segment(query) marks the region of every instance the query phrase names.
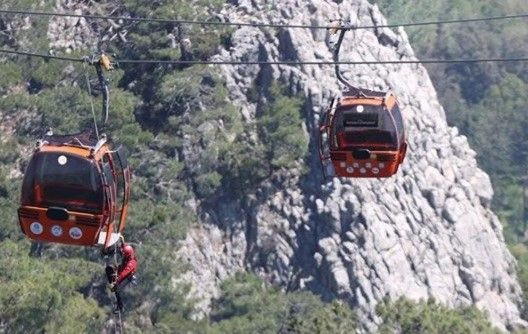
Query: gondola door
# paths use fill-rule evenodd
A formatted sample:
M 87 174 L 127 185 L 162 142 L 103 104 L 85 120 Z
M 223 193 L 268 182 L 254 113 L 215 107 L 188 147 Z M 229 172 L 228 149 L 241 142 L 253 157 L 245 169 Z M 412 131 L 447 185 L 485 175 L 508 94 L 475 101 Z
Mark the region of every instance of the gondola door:
M 335 170 L 331 158 L 331 128 L 337 104 L 339 100 L 336 98 L 331 101 L 330 108 L 325 111 L 323 118 L 320 122 L 318 137 L 319 155 L 322 166 L 322 170 L 324 178 L 331 177 L 335 176 Z
M 122 236 L 125 227 L 130 193 L 130 185 L 131 175 L 124 149 L 121 147 L 116 151 L 108 152 L 103 157 L 101 167 L 103 171 L 106 192 L 108 211 L 108 218 L 105 230 L 99 235 L 99 244 L 103 245 L 103 249 L 106 250 L 117 243 Z
M 108 152 L 102 156 L 100 166 L 103 177 L 103 182 L 105 190 L 105 205 L 106 221 L 104 230 L 101 233 L 99 237 L 99 244 L 103 244 L 103 249 L 106 249 L 116 243 L 119 239 L 119 235 L 115 234 L 116 201 L 117 195 L 117 188 L 115 168 L 115 164 L 112 160 L 112 157 Z
M 121 234 L 123 233 L 125 227 L 128 208 L 128 204 L 130 193 L 130 188 L 131 174 L 128 163 L 126 154 L 124 148 L 120 147 L 118 150 L 112 153 L 112 159 L 114 164 L 115 170 L 117 195 L 116 200 L 116 207 L 118 210 L 116 217 L 118 220 L 116 221 L 117 225 L 116 231 Z

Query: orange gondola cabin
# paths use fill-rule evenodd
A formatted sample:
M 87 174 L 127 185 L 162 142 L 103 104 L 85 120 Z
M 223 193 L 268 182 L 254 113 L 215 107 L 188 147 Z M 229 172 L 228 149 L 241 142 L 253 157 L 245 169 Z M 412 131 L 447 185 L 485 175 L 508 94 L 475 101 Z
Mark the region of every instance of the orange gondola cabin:
M 74 245 L 91 246 L 100 245 L 104 250 L 117 243 L 125 227 L 129 194 L 130 172 L 123 148 L 113 152 L 104 135 L 98 140 L 92 131 L 74 135 L 58 136 L 52 135 L 38 141 L 36 149 L 27 167 L 23 182 L 20 207 L 18 211 L 20 227 L 26 236 L 37 241 Z
M 326 112 L 320 130 L 319 152 L 325 176 L 332 174 L 340 177 L 357 178 L 378 178 L 389 177 L 395 174 L 405 157 L 407 147 L 402 117 L 395 95 L 388 93 L 362 90 L 354 94 L 350 93 L 333 100 L 330 107 Z

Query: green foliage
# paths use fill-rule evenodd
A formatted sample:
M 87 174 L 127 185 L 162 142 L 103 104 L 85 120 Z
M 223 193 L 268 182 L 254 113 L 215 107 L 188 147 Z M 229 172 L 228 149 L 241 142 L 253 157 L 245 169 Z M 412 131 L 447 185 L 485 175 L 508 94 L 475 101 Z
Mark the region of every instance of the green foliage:
M 41 50 L 47 47 L 48 42 L 46 37 L 48 23 L 48 19 L 23 17 L 19 15 L 3 15 L 0 18 L 0 26 L 2 30 L 2 34 L 0 34 L 0 45 L 13 47 L 25 43 L 29 43 L 33 48 Z M 41 10 L 44 11 L 52 9 L 55 3 L 49 0 L 38 1 L 28 0 L 3 0 L 0 4 L 1 9 Z M 34 29 L 28 29 L 28 26 L 32 27 Z M 4 29 L 9 26 L 11 29 Z
M 78 87 L 65 87 L 61 89 L 46 90 L 37 95 L 29 96 L 33 101 L 37 114 L 42 115 L 42 123 L 43 129 L 52 127 L 56 133 L 61 133 L 65 134 L 78 132 L 91 125 L 91 114 L 89 97 L 86 93 L 79 90 Z
M 11 139 L 7 139 L 5 142 L 1 142 L 0 149 L 0 162 L 3 164 L 11 164 L 15 162 L 19 154 L 18 151 L 18 147 L 17 142 Z
M 289 293 L 285 294 L 276 288 L 269 286 L 253 274 L 239 273 L 222 284 L 222 296 L 215 302 L 214 311 L 211 315 L 212 323 L 209 333 L 351 333 L 355 331 L 356 325 L 356 318 L 354 313 L 349 307 L 337 302 L 326 304 L 313 294 L 302 292 Z
M 7 238 L 13 238 L 21 233 L 18 224 L 18 218 L 16 214 L 18 195 L 19 197 L 19 189 L 21 185 L 20 180 L 13 180 L 9 175 L 8 168 L 0 165 L 0 243 Z
M 527 246 L 520 243 L 510 247 L 510 250 L 516 258 L 518 262 L 518 270 L 517 275 L 523 291 L 528 291 L 528 250 Z
M 508 177 L 504 178 L 499 178 L 495 183 L 496 206 L 500 208 L 498 215 L 501 221 L 505 223 L 503 232 L 507 242 L 512 245 L 522 241 L 524 237 L 523 235 L 528 222 L 524 221 L 523 212 L 523 189 L 522 184 L 513 178 Z
M 0 63 L 0 73 L 2 73 L 2 79 L 0 82 L 0 93 L 4 93 L 7 89 L 14 86 L 19 83 L 20 83 L 22 75 L 22 71 L 21 67 L 17 64 L 11 61 L 8 61 L 4 63 Z
M 263 140 L 267 146 L 267 154 L 271 161 L 272 166 L 278 168 L 291 168 L 299 159 L 303 159 L 307 155 L 309 141 L 303 127 L 303 122 L 300 111 L 302 104 L 302 99 L 295 97 L 289 97 L 285 95 L 280 86 L 276 84 L 270 88 L 270 105 L 264 111 L 259 120 L 259 124 L 263 135 Z
M 52 60 L 50 61 L 39 59 L 31 61 L 30 67 L 26 70 L 24 74 L 30 84 L 30 92 L 35 93 L 46 88 L 54 88 L 66 75 L 65 66 L 63 62 L 55 61 Z
M 219 156 L 222 161 L 222 167 L 220 171 L 223 176 L 224 188 L 230 190 L 232 196 L 240 197 L 243 194 L 253 191 L 257 185 L 269 175 L 270 171 L 269 161 L 266 155 L 266 145 L 258 141 L 254 141 L 245 133 L 238 135 L 233 141 L 220 147 Z M 250 124 L 248 130 L 252 129 Z
M 423 27 L 411 27 L 407 28 L 412 44 L 421 58 L 472 58 L 510 56 L 528 53 L 527 43 L 528 35 L 517 20 L 506 20 L 475 23 L 460 25 L 450 25 Z M 504 64 L 484 64 L 459 64 L 431 66 L 430 71 L 442 101 L 446 107 L 449 119 L 458 126 L 462 126 L 464 117 L 468 112 L 463 109 L 464 102 L 477 103 L 484 96 L 491 85 L 496 84 L 502 79 L 505 70 L 515 73 L 526 73 L 526 63 L 515 67 Z M 427 0 L 416 3 L 405 0 L 382 0 L 378 2 L 382 10 L 393 23 L 402 22 L 454 19 L 461 18 L 505 15 L 528 11 L 528 4 L 521 0 L 509 0 L 505 1 L 489 0 L 484 1 L 476 0 L 459 1 L 453 0 L 439 1 Z
M 525 93 L 528 88 L 528 84 L 512 74 L 507 74 L 502 81 L 495 85 L 491 86 L 486 96 L 480 101 L 471 117 L 467 122 L 469 131 L 473 134 L 469 138 L 470 143 L 475 150 L 481 153 L 479 159 L 482 166 L 491 176 L 495 189 L 495 200 L 494 205 L 499 215 L 506 224 L 505 234 L 509 242 L 517 242 L 523 235 L 528 222 L 524 221 L 523 210 L 522 178 L 528 171 L 528 134 L 526 130 L 528 126 L 528 109 L 524 100 Z
M 132 152 L 136 151 L 138 147 L 146 146 L 153 140 L 153 136 L 151 132 L 142 129 L 142 128 L 135 118 L 134 112 L 135 108 L 138 103 L 138 98 L 131 93 L 120 89 L 113 89 L 111 93 L 109 113 L 109 122 L 104 131 L 111 133 L 114 140 L 128 148 L 128 150 Z M 99 111 L 101 107 L 99 101 L 95 104 L 96 112 L 96 116 L 100 119 Z
M 27 243 L 18 244 L 5 239 L 0 245 L 0 267 L 9 269 L 0 271 L 0 322 L 4 330 L 8 332 L 32 332 L 39 328 L 47 332 L 59 332 L 63 333 L 74 332 L 96 333 L 102 324 L 104 317 L 103 310 L 99 308 L 95 300 L 83 295 L 80 291 L 88 285 L 101 268 L 97 265 L 80 259 L 71 260 L 67 259 L 55 260 L 50 260 L 39 258 L 32 258 L 27 255 Z
M 315 295 L 308 293 L 297 293 L 290 295 L 289 308 L 289 312 L 283 328 L 286 333 L 334 333 L 338 334 L 353 333 L 357 325 L 356 314 L 344 303 L 339 301 L 335 301 L 330 304 L 324 304 Z
M 193 48 L 192 52 L 194 57 L 198 59 L 206 59 L 212 56 L 217 47 L 229 32 L 227 29 L 222 29 L 207 27 L 202 27 L 195 25 L 189 28 L 172 23 L 141 23 L 131 29 L 131 37 L 134 46 L 139 46 L 136 50 L 129 49 L 130 52 L 136 52 L 143 56 L 147 54 L 154 56 L 164 56 L 171 60 L 181 56 L 178 49 L 171 48 L 171 41 L 168 37 L 169 33 L 177 34 L 181 32 L 183 36 L 191 38 Z M 163 3 L 154 3 L 150 1 L 140 0 L 129 0 L 124 1 L 125 7 L 133 16 L 149 16 L 171 19 L 193 19 L 197 17 L 203 17 L 204 11 L 207 13 L 212 12 L 219 11 L 224 2 L 221 0 L 198 1 L 192 2 L 181 0 L 171 1 Z
M 468 130 L 475 134 L 471 138 L 472 145 L 480 152 L 485 152 L 485 158 L 481 159 L 484 168 L 494 175 L 504 175 L 519 176 L 525 174 L 528 160 L 528 134 L 526 130 L 528 126 L 528 110 L 526 106 L 525 95 L 528 85 L 516 76 L 509 74 L 499 84 L 492 86 L 484 99 L 479 103 L 478 108 L 471 120 Z
M 492 327 L 486 316 L 475 307 L 469 307 L 457 309 L 448 308 L 432 300 L 415 302 L 401 298 L 393 302 L 386 301 L 377 305 L 377 313 L 384 320 L 379 329 L 379 333 L 418 333 L 440 334 L 447 333 L 484 333 L 501 333 L 498 330 Z

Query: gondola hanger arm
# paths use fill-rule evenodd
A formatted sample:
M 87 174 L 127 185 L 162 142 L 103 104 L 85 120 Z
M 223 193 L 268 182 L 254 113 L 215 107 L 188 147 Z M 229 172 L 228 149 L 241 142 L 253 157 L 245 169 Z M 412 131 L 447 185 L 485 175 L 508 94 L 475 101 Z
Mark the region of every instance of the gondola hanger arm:
M 331 34 L 339 33 L 338 40 L 334 48 L 333 52 L 333 56 L 335 64 L 335 71 L 337 79 L 349 89 L 352 94 L 357 95 L 363 95 L 360 89 L 352 85 L 345 79 L 340 70 L 340 66 L 339 55 L 341 50 L 341 46 L 343 42 L 345 35 L 348 30 L 343 23 L 343 22 L 340 18 L 339 20 L 331 21 L 335 27 L 329 29 Z
M 108 80 L 105 78 L 103 70 L 110 71 L 114 69 L 114 65 L 111 60 L 110 57 L 103 53 L 98 56 L 86 57 L 84 58 L 87 62 L 95 67 L 100 85 L 102 93 L 102 126 L 106 125 L 108 121 L 109 109 L 109 93 Z

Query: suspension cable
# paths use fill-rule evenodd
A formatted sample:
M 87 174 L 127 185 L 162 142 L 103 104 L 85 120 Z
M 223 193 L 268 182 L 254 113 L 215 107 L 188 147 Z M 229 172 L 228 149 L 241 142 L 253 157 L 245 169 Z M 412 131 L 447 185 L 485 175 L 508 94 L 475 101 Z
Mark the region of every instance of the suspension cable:
M 88 74 L 86 67 L 86 62 L 84 62 L 83 65 L 84 72 L 85 78 L 86 83 L 90 101 L 91 110 L 94 124 L 94 128 L 96 135 L 98 142 L 100 138 L 97 124 L 97 120 L 96 116 L 95 111 L 92 94 L 91 86 Z
M 528 61 L 528 57 L 519 57 L 515 58 L 484 58 L 452 59 L 394 60 L 364 61 L 272 61 L 227 61 L 221 60 L 217 61 L 191 60 L 167 60 L 147 59 L 143 60 L 131 59 L 117 59 L 113 62 L 120 64 L 148 64 L 171 65 L 287 65 L 291 66 L 314 65 L 376 65 L 399 64 L 439 64 L 462 63 L 500 62 L 524 62 Z M 27 52 L 10 50 L 0 49 L 0 53 L 10 54 L 47 59 L 68 61 L 75 62 L 84 62 L 84 59 Z
M 41 54 L 34 53 L 21 51 L 10 50 L 4 49 L 0 49 L 0 53 L 11 54 L 23 56 L 34 57 L 48 59 L 61 60 L 75 62 L 84 62 L 84 60 L 83 59 L 70 57 L 60 56 Z
M 117 20 L 139 22 L 171 23 L 178 24 L 213 26 L 259 27 L 278 28 L 311 29 L 318 29 L 355 30 L 366 29 L 407 27 L 448 24 L 478 22 L 518 19 L 528 17 L 528 13 L 515 14 L 498 16 L 445 20 L 441 20 L 417 22 L 398 23 L 394 24 L 356 26 L 350 25 L 345 25 L 340 27 L 336 27 L 329 25 L 317 25 L 287 24 L 238 22 L 207 21 L 195 20 L 173 19 L 154 18 L 142 17 L 116 16 L 92 15 L 85 14 L 59 13 L 37 11 L 21 10 L 0 10 L 0 14 L 17 14 L 33 16 L 64 17 L 72 17 L 96 20 Z

